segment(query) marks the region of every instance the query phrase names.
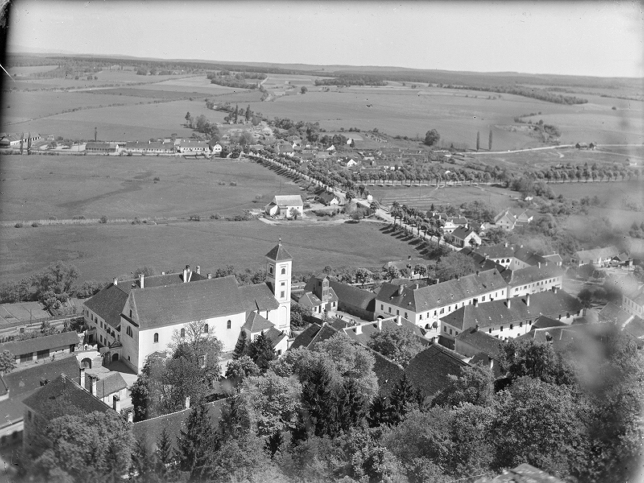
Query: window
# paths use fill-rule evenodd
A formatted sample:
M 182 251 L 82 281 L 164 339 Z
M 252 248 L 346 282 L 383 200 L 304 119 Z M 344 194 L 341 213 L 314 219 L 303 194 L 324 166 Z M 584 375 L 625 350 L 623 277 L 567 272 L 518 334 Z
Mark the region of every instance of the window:
M 286 273 L 286 268 L 284 267 L 282 267 L 281 272 L 282 275 L 285 275 Z
M 522 326 L 523 322 L 520 322 L 519 325 L 520 328 L 523 326 L 523 324 Z
M 452 334 L 452 330 L 450 327 L 449 332 L 451 336 Z
M 419 320 L 423 320 L 423 316 L 421 313 L 419 316 Z
M 509 329 L 512 330 L 513 328 L 513 324 L 510 324 L 510 325 Z
M 159 337 L 158 333 L 155 333 L 154 336 L 154 340 L 153 338 L 154 343 L 158 343 L 159 341 Z
M 208 324 L 204 324 L 203 329 L 203 333 L 208 333 L 209 331 L 209 329 Z
M 131 319 L 133 314 L 131 308 L 129 312 L 129 316 Z
M 281 285 L 283 288 L 286 284 L 283 280 L 280 285 Z
M 404 314 L 405 319 L 406 318 L 408 318 L 408 314 L 406 311 Z
M 389 313 L 393 312 L 392 311 L 391 307 L 388 308 Z
M 185 328 L 182 328 L 180 332 L 180 337 L 183 338 L 185 337 Z
M 447 327 L 446 326 L 442 327 L 444 328 L 444 332 L 447 332 Z
M 131 327 L 129 326 L 127 326 L 126 330 L 126 334 L 131 337 L 133 337 L 133 332 Z
M 285 291 L 281 291 L 280 294 L 280 298 L 284 298 L 285 296 Z
M 490 327 L 489 332 L 490 335 L 492 333 L 492 329 Z
M 503 326 L 501 326 L 500 329 L 500 331 L 503 331 Z
M 269 273 L 272 274 L 273 274 L 273 266 L 271 265 L 269 265 Z
M 227 329 L 231 329 L 232 325 L 232 324 L 231 320 L 228 320 L 227 323 Z
M 396 310 L 396 315 L 400 315 L 400 311 L 398 310 Z
M 381 304 L 381 310 L 384 310 L 384 304 Z

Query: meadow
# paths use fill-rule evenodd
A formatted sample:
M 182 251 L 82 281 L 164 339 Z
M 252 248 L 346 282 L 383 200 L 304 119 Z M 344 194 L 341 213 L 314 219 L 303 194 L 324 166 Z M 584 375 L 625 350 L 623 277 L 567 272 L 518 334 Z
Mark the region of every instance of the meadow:
M 280 237 L 294 260 L 293 265 L 295 272 L 321 271 L 325 266 L 382 266 L 385 262 L 419 255 L 414 246 L 381 233 L 381 225 L 373 223 L 337 224 L 320 227 L 293 223 L 274 227 L 256 220 L 245 222 L 174 222 L 169 224 L 149 225 L 44 226 L 37 228 L 3 229 L 0 238 L 0 280 L 16 280 L 37 272 L 58 259 L 75 264 L 80 272 L 80 281 L 92 279 L 108 281 L 114 277 L 129 273 L 141 266 L 151 266 L 160 271 L 180 271 L 185 265 L 200 266 L 202 273 L 212 273 L 219 267 L 232 265 L 237 269 L 264 267 L 264 255 L 275 245 Z
M 45 220 L 49 218 L 68 219 L 78 216 L 96 220 L 104 215 L 111 219 L 122 218 L 187 217 L 194 214 L 207 218 L 212 214 L 233 215 L 242 213 L 244 209 L 262 208 L 276 194 L 298 194 L 300 187 L 269 170 L 253 162 L 215 158 L 211 160 L 145 156 L 4 156 L 0 168 L 0 220 Z
M 42 66 L 18 66 L 10 67 L 6 70 L 13 76 L 28 76 L 35 73 L 47 72 L 55 69 L 59 66 L 55 65 L 46 65 Z

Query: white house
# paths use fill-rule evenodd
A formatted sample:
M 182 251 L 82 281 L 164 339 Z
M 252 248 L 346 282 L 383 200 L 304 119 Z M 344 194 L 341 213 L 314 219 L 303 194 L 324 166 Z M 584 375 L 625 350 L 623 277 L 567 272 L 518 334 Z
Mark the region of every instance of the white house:
M 280 333 L 288 334 L 290 330 L 290 313 L 292 258 L 280 243 L 267 254 L 267 282 L 246 286 L 238 286 L 234 276 L 219 278 L 204 277 L 186 267 L 182 273 L 148 277 L 122 282 L 116 281 L 85 302 L 83 312 L 86 324 L 90 329 L 90 335 L 104 350 L 106 359 L 123 361 L 138 373 L 151 353 L 168 351 L 173 338 L 184 337 L 186 328 L 193 322 L 203 323 L 203 330 L 217 338 L 222 344 L 224 352 L 232 351 L 244 326 L 251 320 L 262 318 Z
M 270 216 L 280 216 L 289 219 L 294 217 L 296 212 L 298 217 L 303 215 L 303 202 L 300 195 L 276 195 L 271 202 L 265 208 L 265 212 Z

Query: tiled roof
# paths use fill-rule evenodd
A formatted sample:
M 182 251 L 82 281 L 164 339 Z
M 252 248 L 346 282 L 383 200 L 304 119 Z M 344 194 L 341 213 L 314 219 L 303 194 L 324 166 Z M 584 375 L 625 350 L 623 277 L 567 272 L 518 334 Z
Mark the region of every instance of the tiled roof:
M 460 341 L 467 344 L 473 348 L 489 356 L 496 357 L 500 352 L 503 344 L 501 340 L 482 331 L 478 330 L 474 327 L 463 331 L 456 338 L 456 342 Z
M 177 449 L 176 444 L 176 440 L 179 436 L 184 422 L 190 413 L 191 409 L 185 409 L 181 411 L 139 422 L 133 424 L 132 429 L 134 435 L 137 440 L 141 440 L 145 442 L 150 450 L 156 449 L 156 445 L 165 427 L 170 439 L 173 449 Z M 222 408 L 228 399 L 221 399 L 208 404 L 208 411 L 212 426 L 216 428 L 221 417 Z
M 387 283 L 383 284 L 375 300 L 381 301 L 415 312 L 423 312 L 478 296 L 485 293 L 506 288 L 506 282 L 496 269 L 469 275 L 430 286 L 412 289 Z
M 281 242 L 272 249 L 266 254 L 266 257 L 272 260 L 277 261 L 283 261 L 292 260 L 291 256 L 282 245 Z
M 533 328 L 538 329 L 550 328 L 563 327 L 569 326 L 569 324 L 564 323 L 559 320 L 555 319 L 542 315 L 535 319 L 535 321 L 533 324 Z
M 338 198 L 335 194 L 327 191 L 324 191 L 324 192 L 318 195 L 318 197 L 326 203 L 328 203 Z
M 476 365 L 481 365 L 489 367 L 492 360 L 492 369 L 495 379 L 501 377 L 502 375 L 499 363 L 497 358 L 489 356 L 489 355 L 483 352 L 479 352 L 470 359 L 469 364 L 473 366 Z
M 90 376 L 94 376 L 97 380 L 96 385 L 97 397 L 102 398 L 126 388 L 127 388 L 127 383 L 119 372 L 109 370 L 103 367 L 101 367 L 94 369 L 86 369 L 85 385 L 85 389 L 91 390 L 92 382 Z
M 575 258 L 581 262 L 590 262 L 601 258 L 602 259 L 612 258 L 619 255 L 619 250 L 614 246 L 609 246 L 609 247 L 593 249 L 591 250 L 583 250 L 575 252 Z
M 548 265 L 540 267 L 536 265 L 516 270 L 505 270 L 502 274 L 510 287 L 517 287 L 551 278 L 554 278 L 563 276 L 565 272 L 563 268 L 553 264 L 548 264 Z
M 470 247 L 466 247 L 459 251 L 461 253 L 468 256 L 473 260 L 479 271 L 483 271 L 495 269 L 501 272 L 505 271 L 505 267 L 501 265 L 496 262 L 492 258 L 488 258 L 476 252 L 476 249 Z
M 77 345 L 79 342 L 79 335 L 74 331 L 70 331 L 43 337 L 34 338 L 20 341 L 8 342 L 0 345 L 0 352 L 7 350 L 17 356 L 24 354 L 28 354 L 49 349 L 53 349 L 65 347 L 69 348 L 70 345 Z
M 308 348 L 314 338 L 320 330 L 321 326 L 317 324 L 313 323 L 308 327 L 301 333 L 296 337 L 291 345 L 290 349 L 294 350 L 301 347 Z
M 158 327 L 163 327 L 183 323 L 245 312 L 245 306 L 234 276 L 208 279 L 195 282 L 166 286 L 132 290 L 130 294 L 131 304 L 135 309 L 135 316 L 142 330 Z
M 402 377 L 404 373 L 404 369 L 402 367 L 376 351 L 366 348 L 371 352 L 374 357 L 374 363 L 373 370 L 378 380 L 379 394 L 383 396 L 387 396 L 391 394 L 396 385 Z
M 273 347 L 276 347 L 283 339 L 288 336 L 283 332 L 274 327 L 270 327 L 265 333 L 265 335 L 272 343 Z
M 469 365 L 463 361 L 462 357 L 455 352 L 437 344 L 433 345 L 416 355 L 405 369 L 405 373 L 413 385 L 420 389 L 424 396 L 432 396 L 446 387 L 449 382 L 449 375 L 460 375 L 461 368 Z
M 308 308 L 312 308 L 317 307 L 324 303 L 316 296 L 312 293 L 307 291 L 308 292 L 304 292 L 293 294 L 293 297 L 296 302 L 304 307 Z
M 495 477 L 491 477 L 487 476 L 476 480 L 475 483 L 564 483 L 564 481 L 552 476 L 545 472 L 537 468 L 526 463 L 523 463 L 513 469 L 507 470 L 502 474 Z
M 482 256 L 492 259 L 516 258 L 530 265 L 538 265 L 539 262 L 543 264 L 549 262 L 545 258 L 522 246 L 501 243 L 496 245 L 482 247 L 475 249 L 467 249 L 468 251 L 462 250 L 461 252 L 465 254 L 471 255 L 470 252 L 474 252 Z M 558 261 L 561 261 L 560 256 Z
M 406 259 L 387 262 L 384 267 L 394 267 L 398 269 L 407 268 L 413 269 L 417 265 L 427 265 L 428 260 L 421 258 L 414 258 L 410 259 Z
M 461 226 L 455 230 L 450 235 L 454 237 L 463 240 L 470 235 L 470 234 L 475 233 L 474 230 Z
M 375 312 L 375 304 L 376 294 L 359 288 L 335 281 L 330 281 L 330 286 L 337 296 L 340 303 L 344 303 L 371 312 Z
M 559 254 L 555 253 L 556 254 L 544 255 L 543 256 L 544 260 L 545 259 L 549 262 L 561 263 L 563 260 L 561 256 Z
M 262 316 L 255 312 L 251 312 L 248 316 L 244 325 L 243 324 L 243 328 L 253 333 L 258 333 L 269 329 L 275 327 L 272 323 Z
M 621 327 L 633 317 L 633 315 L 625 311 L 619 306 L 613 302 L 609 302 L 598 314 L 598 321 L 603 323 L 610 322 L 614 323 Z
M 303 206 L 303 202 L 300 195 L 275 195 L 273 202 L 281 207 L 286 206 Z
M 247 312 L 259 310 L 262 311 L 274 310 L 279 308 L 279 304 L 275 298 L 271 290 L 266 283 L 258 283 L 260 284 L 242 286 L 239 288 L 244 305 Z
M 440 320 L 457 329 L 462 330 L 479 325 L 480 329 L 518 322 L 529 319 L 536 319 L 539 315 L 544 315 L 556 317 L 560 314 L 571 313 L 577 313 L 582 309 L 582 305 L 577 299 L 562 291 L 555 293 L 551 291 L 530 294 L 530 305 L 527 304 L 528 297 L 509 299 L 510 305 L 508 309 L 508 300 L 498 300 L 479 304 L 475 307 L 474 304 L 463 306 Z
M 128 297 L 129 290 L 125 291 L 120 285 L 115 285 L 111 284 L 83 303 L 87 308 L 98 315 L 105 320 L 108 325 L 115 329 L 120 325 L 120 317 Z
M 105 412 L 110 410 L 111 408 L 82 388 L 76 381 L 65 375 L 62 375 L 40 388 L 23 401 L 25 405 L 46 419 L 51 420 L 64 415 L 85 415 L 94 411 Z
M 374 334 L 378 333 L 386 329 L 393 329 L 399 327 L 404 327 L 410 329 L 418 336 L 421 343 L 430 343 L 423 336 L 421 329 L 413 323 L 408 320 L 401 317 L 400 319 L 401 325 L 398 325 L 395 318 L 383 319 L 369 323 L 364 323 L 357 326 L 347 327 L 341 330 L 352 339 L 364 345 L 368 344 Z
M 624 328 L 624 331 L 628 333 L 634 337 L 640 339 L 644 338 L 644 321 L 640 317 L 636 317 L 628 323 Z

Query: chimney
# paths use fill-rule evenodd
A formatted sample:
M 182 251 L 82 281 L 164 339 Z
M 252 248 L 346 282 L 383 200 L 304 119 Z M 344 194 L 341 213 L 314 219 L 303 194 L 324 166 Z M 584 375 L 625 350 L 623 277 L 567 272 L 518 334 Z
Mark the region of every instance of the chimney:
M 140 274 L 139 278 L 140 280 L 140 288 L 142 289 L 144 288 L 144 284 L 145 276 L 144 274 Z
M 118 278 L 114 278 L 113 281 L 113 285 L 116 285 L 114 286 L 118 285 Z
M 200 267 L 198 264 L 196 267 L 196 273 L 200 275 L 201 271 L 200 273 Z
M 189 409 L 190 407 L 190 396 L 186 396 L 185 401 L 185 409 Z
M 527 294 L 526 296 L 525 303 L 526 301 L 526 306 L 530 307 L 530 294 Z
M 161 275 L 166 275 L 166 273 L 167 272 L 163 271 L 162 270 Z
M 540 270 L 541 266 L 541 262 L 538 262 L 538 267 Z
M 507 299 L 507 303 L 506 304 L 508 309 L 512 308 L 511 307 L 511 299 Z
M 133 411 L 129 411 L 127 414 L 127 418 L 128 422 L 133 423 L 134 412 Z
M 208 273 L 207 275 L 207 279 L 212 279 L 212 273 Z
M 118 413 L 120 413 L 121 407 L 120 401 L 120 397 L 118 395 L 114 395 L 113 398 L 113 409 Z
M 186 283 L 189 281 L 189 272 L 190 266 L 188 265 L 187 264 L 183 271 L 183 282 Z
M 91 394 L 96 397 L 97 397 L 97 378 L 95 377 L 90 376 L 91 386 Z
M 80 369 L 80 377 L 79 384 L 83 389 L 87 389 L 85 387 L 85 369 L 86 368 L 82 367 Z
M 492 357 L 488 356 L 489 360 L 489 368 L 492 369 L 493 369 L 494 365 L 494 359 Z
M 397 317 L 396 315 L 396 324 L 399 326 L 403 325 L 402 324 L 402 318 L 399 314 Z

